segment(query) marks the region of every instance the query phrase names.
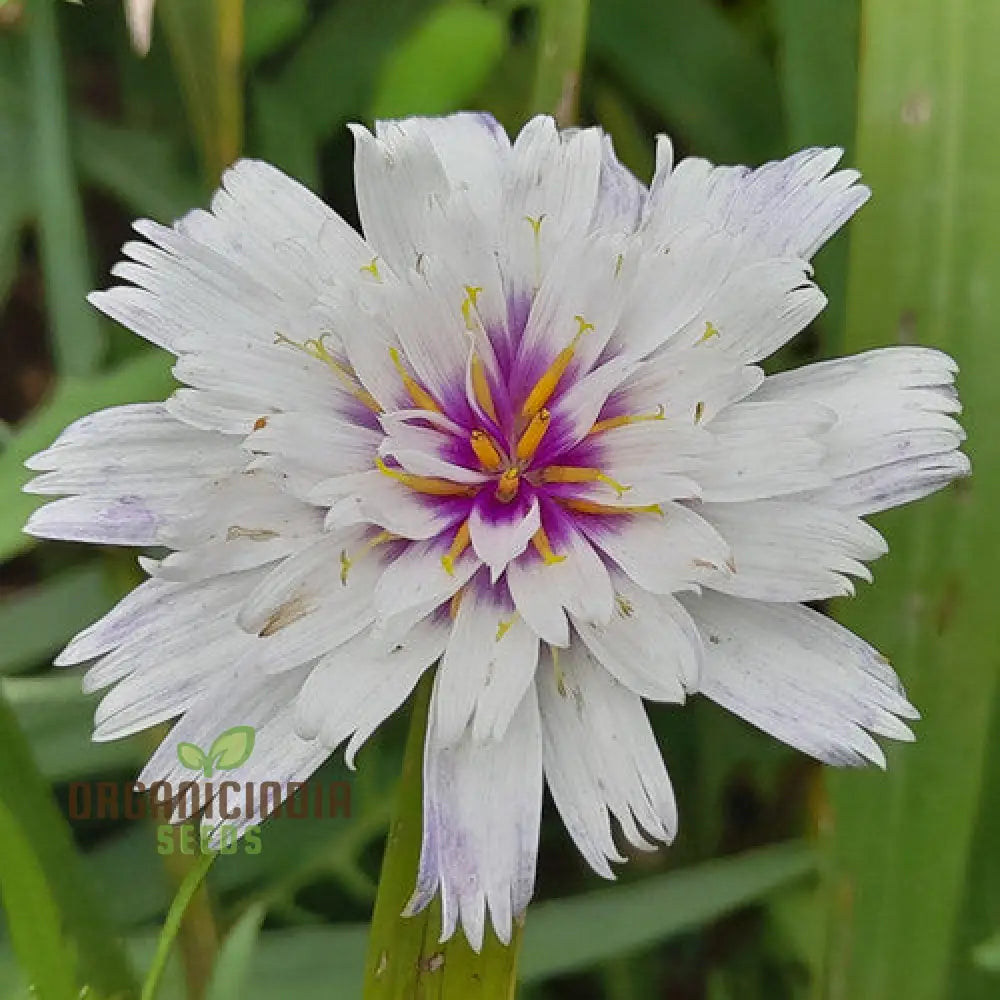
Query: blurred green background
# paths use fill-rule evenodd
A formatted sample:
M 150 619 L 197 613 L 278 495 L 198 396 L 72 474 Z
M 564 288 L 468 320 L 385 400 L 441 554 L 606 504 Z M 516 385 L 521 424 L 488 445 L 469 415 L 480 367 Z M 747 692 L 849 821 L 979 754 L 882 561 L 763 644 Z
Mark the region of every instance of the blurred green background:
M 648 180 L 656 131 L 670 132 L 680 152 L 754 164 L 809 144 L 842 145 L 876 191 L 874 201 L 816 262 L 831 307 L 777 362 L 783 366 L 891 342 L 937 344 L 957 356 L 974 472 L 972 482 L 877 521 L 893 548 L 857 599 L 828 608 L 892 658 L 924 715 L 916 745 L 889 748 L 889 773 L 829 773 L 704 702 L 652 711 L 681 804 L 681 833 L 673 849 L 633 859 L 614 886 L 599 885 L 550 813 L 545 813 L 537 902 L 529 912 L 521 969 L 524 1000 L 765 1000 L 986 1000 L 1000 995 L 1000 765 L 996 594 L 990 585 L 1000 551 L 1000 443 L 992 425 L 1000 391 L 1000 136 L 1000 5 L 994 0 L 592 0 L 413 0 L 160 0 L 151 53 L 142 60 L 130 48 L 121 4 L 109 0 L 0 0 L 0 858 L 6 921 L 0 932 L 0 998 L 128 997 L 150 961 L 159 928 L 188 860 L 158 856 L 153 823 L 66 819 L 71 781 L 131 781 L 150 750 L 152 739 L 95 745 L 89 739 L 93 700 L 80 694 L 78 672 L 51 669 L 52 654 L 137 582 L 132 553 L 34 542 L 19 530 L 37 501 L 20 493 L 23 460 L 79 414 L 120 402 L 162 398 L 172 387 L 168 359 L 86 307 L 84 293 L 102 286 L 136 215 L 167 221 L 207 199 L 222 167 L 241 153 L 271 159 L 354 221 L 349 120 L 484 107 L 514 130 L 534 111 L 557 109 L 545 67 L 552 41 L 574 51 L 573 16 L 590 13 L 579 91 L 579 120 L 609 130 L 625 163 Z M 396 789 L 406 719 L 394 719 L 360 756 L 349 820 L 271 821 L 259 856 L 220 857 L 193 907 L 160 995 L 218 1000 L 357 997 L 383 840 Z M 335 761 L 321 778 L 347 777 Z

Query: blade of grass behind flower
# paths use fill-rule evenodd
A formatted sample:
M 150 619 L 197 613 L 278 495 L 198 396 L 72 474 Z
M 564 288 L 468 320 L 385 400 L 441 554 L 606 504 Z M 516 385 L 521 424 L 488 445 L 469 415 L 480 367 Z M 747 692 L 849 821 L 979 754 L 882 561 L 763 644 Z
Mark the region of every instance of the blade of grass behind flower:
M 964 922 L 966 881 L 978 873 L 973 835 L 981 810 L 996 810 L 996 789 L 984 781 L 988 739 L 997 693 L 996 597 L 991 587 L 1000 541 L 996 511 L 1000 501 L 1000 440 L 994 427 L 1000 350 L 995 321 L 1000 312 L 1000 144 L 994 127 L 1000 113 L 1000 66 L 994 44 L 1000 35 L 1000 7 L 992 0 L 865 0 L 858 159 L 876 194 L 852 231 L 847 347 L 856 350 L 892 342 L 938 345 L 957 357 L 973 479 L 914 508 L 877 518 L 892 551 L 876 568 L 877 585 L 839 610 L 844 620 L 892 657 L 922 715 L 916 745 L 890 748 L 888 773 L 842 773 L 831 776 L 829 967 L 825 995 L 835 1000 L 936 1000 L 953 994 L 950 974 Z

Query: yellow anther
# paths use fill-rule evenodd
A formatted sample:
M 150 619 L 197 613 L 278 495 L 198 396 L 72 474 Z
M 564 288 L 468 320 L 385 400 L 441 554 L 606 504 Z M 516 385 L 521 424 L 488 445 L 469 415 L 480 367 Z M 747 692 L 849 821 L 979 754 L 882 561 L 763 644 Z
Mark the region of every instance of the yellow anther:
M 338 377 L 355 397 L 375 413 L 382 413 L 382 408 L 370 393 L 362 386 L 354 373 L 340 364 L 331 354 L 324 343 L 331 334 L 325 333 L 318 338 L 308 339 L 301 343 L 293 340 L 279 331 L 275 335 L 274 343 L 290 346 L 327 365 Z
M 466 519 L 458 530 L 447 553 L 441 557 L 441 563 L 448 575 L 453 576 L 454 572 L 455 561 L 463 554 L 471 543 L 469 523 Z
M 390 347 L 389 352 L 392 362 L 400 376 L 411 398 L 418 407 L 440 413 L 441 408 L 431 395 L 420 385 L 406 369 L 403 363 L 398 348 Z
M 481 359 L 478 355 L 473 355 L 471 362 L 471 375 L 473 390 L 477 401 L 482 409 L 492 420 L 497 421 L 497 415 L 485 369 Z
M 594 329 L 594 325 L 589 323 L 581 316 L 577 315 L 573 318 L 578 322 L 579 327 L 570 344 L 559 352 L 550 366 L 535 384 L 524 403 L 521 412 L 523 417 L 531 417 L 547 403 L 557 387 L 560 380 L 573 359 L 578 342 L 585 333 Z
M 620 497 L 632 487 L 628 485 L 623 485 L 595 468 L 567 466 L 548 466 L 542 472 L 540 478 L 543 483 L 579 483 L 600 482 L 612 487 Z
M 492 472 L 498 471 L 504 465 L 504 459 L 492 437 L 485 430 L 477 429 L 471 432 L 470 439 L 470 444 L 478 460 L 485 470 Z
M 694 420 L 695 424 L 700 423 L 704 415 L 705 407 L 705 403 L 702 401 L 698 401 L 695 406 L 694 413 Z
M 411 474 L 398 469 L 389 467 L 380 456 L 375 456 L 375 463 L 380 472 L 399 482 L 403 485 L 417 492 L 437 496 L 474 496 L 477 488 L 469 484 L 458 483 L 434 477 Z
M 547 409 L 543 408 L 535 414 L 517 442 L 516 453 L 518 460 L 527 461 L 533 457 L 549 427 L 551 414 Z
M 367 541 L 361 548 L 356 558 L 352 559 L 346 549 L 340 552 L 340 564 L 341 568 L 340 577 L 342 585 L 347 586 L 349 572 L 357 560 L 378 546 L 400 537 L 388 531 L 382 531 Z
M 623 415 L 597 421 L 588 432 L 588 436 L 597 434 L 621 427 L 643 422 L 661 420 L 665 419 L 665 409 L 661 403 L 654 414 L 638 415 Z
M 519 470 L 515 467 L 510 467 L 501 476 L 498 481 L 495 496 L 498 501 L 502 503 L 509 503 L 515 498 L 518 492 L 520 476 Z
M 476 325 L 473 320 L 472 311 L 477 308 L 477 302 L 478 296 L 484 289 L 480 286 L 472 286 L 466 285 L 464 288 L 466 293 L 466 297 L 461 306 L 461 311 L 465 325 L 467 330 L 472 331 L 476 329 Z
M 619 613 L 622 618 L 630 618 L 634 613 L 634 607 L 633 603 L 620 593 L 616 593 L 615 598 Z
M 360 267 L 360 271 L 370 273 L 376 281 L 381 281 L 381 276 L 378 267 L 378 257 L 376 256 L 371 259 L 369 264 Z
M 253 425 L 253 431 L 258 431 L 263 429 L 267 426 L 268 422 L 268 416 L 261 416 L 256 419 Z
M 624 261 L 624 254 L 619 253 L 616 258 L 616 262 L 614 272 L 614 277 L 617 278 L 620 276 L 622 269 Z
M 500 621 L 499 620 L 495 638 L 496 642 L 500 642 L 514 624 L 516 620 L 516 614 L 509 619 Z
M 703 343 L 709 340 L 713 337 L 719 336 L 719 330 L 710 322 L 706 322 L 704 332 L 699 339 L 697 343 Z
M 452 597 L 449 603 L 449 617 L 453 620 L 457 617 L 463 596 L 464 592 L 464 588 L 460 588 Z
M 553 565 L 564 561 L 566 556 L 556 554 L 553 550 L 550 542 L 544 528 L 540 527 L 532 538 L 533 546 L 541 557 L 545 565 Z
M 618 515 L 630 513 L 655 513 L 662 516 L 663 512 L 659 505 L 655 504 L 645 505 L 631 505 L 613 506 L 582 499 L 565 499 L 559 501 L 565 508 L 579 513 L 605 515 Z
M 536 240 L 540 237 L 540 228 L 545 217 L 544 213 L 538 217 L 534 217 L 526 215 L 524 218 L 531 226 Z

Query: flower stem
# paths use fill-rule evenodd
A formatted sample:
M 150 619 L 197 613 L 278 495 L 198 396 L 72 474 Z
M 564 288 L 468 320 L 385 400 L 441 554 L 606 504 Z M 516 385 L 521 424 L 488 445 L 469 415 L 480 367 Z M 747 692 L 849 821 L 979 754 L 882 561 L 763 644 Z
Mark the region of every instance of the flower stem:
M 440 944 L 440 908 L 437 902 L 416 916 L 404 918 L 400 915 L 413 890 L 419 858 L 422 828 L 422 761 L 432 676 L 426 675 L 414 696 L 410 726 L 402 769 L 396 814 L 389 829 L 369 942 L 365 976 L 364 1000 L 506 1000 L 514 997 L 521 926 L 515 925 L 511 946 L 505 948 L 489 929 L 481 953 L 477 954 L 469 946 L 460 930 L 446 943 Z
M 585 51 L 589 11 L 589 0 L 540 0 L 539 7 L 540 18 L 536 74 L 532 102 L 534 113 L 552 113 L 561 127 L 573 125 L 577 120 L 580 78 Z
M 154 1000 L 173 943 L 181 929 L 188 906 L 196 896 L 203 880 L 215 858 L 215 853 L 205 853 L 200 856 L 195 864 L 191 867 L 180 886 L 167 915 L 157 946 L 156 952 L 142 989 L 141 1000 Z

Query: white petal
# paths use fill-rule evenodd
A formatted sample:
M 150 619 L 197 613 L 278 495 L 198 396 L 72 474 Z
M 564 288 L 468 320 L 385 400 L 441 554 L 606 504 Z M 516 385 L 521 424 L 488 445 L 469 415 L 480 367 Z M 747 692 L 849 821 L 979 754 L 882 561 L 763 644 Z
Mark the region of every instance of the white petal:
M 524 913 L 533 891 L 542 798 L 542 756 L 538 706 L 533 687 L 523 699 L 503 739 L 476 741 L 469 732 L 458 745 L 440 742 L 434 724 L 439 688 L 436 684 L 425 748 L 423 841 L 416 887 L 405 913 L 415 913 L 427 906 L 440 888 L 442 912 L 442 941 L 450 937 L 460 922 L 473 950 L 481 949 L 487 913 L 499 939 L 506 944 L 511 939 L 512 921 Z
M 938 489 L 970 470 L 967 458 L 957 451 L 965 435 L 951 415 L 961 411 L 953 386 L 956 366 L 946 354 L 921 347 L 898 347 L 871 351 L 851 357 L 824 362 L 768 378 L 753 398 L 793 403 L 808 399 L 823 404 L 836 414 L 836 421 L 824 440 L 829 455 L 824 463 L 833 483 L 810 494 L 808 499 L 837 506 L 857 515 L 868 514 L 910 501 Z
M 615 678 L 639 696 L 657 701 L 684 702 L 686 691 L 696 687 L 701 651 L 701 638 L 687 613 L 672 595 L 652 595 L 621 574 L 615 573 L 613 579 L 616 596 L 616 612 L 605 625 L 596 625 L 574 619 L 574 627 L 588 649 Z
M 863 564 L 884 554 L 888 549 L 879 533 L 856 517 L 815 503 L 787 500 L 767 500 L 747 503 L 715 504 L 697 504 L 693 508 L 720 532 L 732 547 L 735 570 L 728 574 L 706 572 L 703 583 L 728 594 L 768 601 L 809 601 L 854 594 L 854 588 L 848 574 L 871 581 L 871 574 Z
M 677 830 L 677 811 L 672 789 L 661 755 L 640 699 L 608 674 L 577 641 L 559 657 L 557 669 L 551 662 L 542 662 L 537 683 L 543 730 L 543 755 L 546 780 L 564 822 L 577 847 L 594 870 L 605 877 L 614 878 L 607 860 L 624 861 L 613 843 L 609 813 L 616 818 L 628 842 L 640 849 L 652 849 L 646 836 L 669 844 Z
M 475 739 L 496 739 L 502 736 L 533 677 L 538 657 L 538 637 L 480 577 L 464 591 L 451 634 L 439 670 L 434 722 L 436 739 L 447 745 L 458 743 L 470 722 Z
M 353 767 L 355 754 L 375 729 L 404 702 L 425 670 L 435 662 L 444 650 L 448 637 L 448 629 L 444 624 L 426 621 L 413 628 L 403 641 L 388 652 L 368 635 L 358 637 L 327 656 L 312 670 L 296 701 L 296 732 L 304 739 L 318 739 L 331 751 L 350 737 L 346 753 L 349 765 Z
M 863 641 L 828 618 L 808 608 L 791 604 L 770 604 L 725 596 L 707 591 L 699 597 L 684 595 L 680 598 L 701 630 L 706 646 L 699 690 L 705 695 L 774 736 L 823 761 L 838 765 L 860 765 L 869 760 L 884 767 L 884 754 L 868 732 L 897 739 L 912 739 L 912 734 L 900 718 L 917 718 L 888 662 Z
M 541 525 L 538 500 L 534 495 L 526 499 L 519 495 L 512 503 L 504 504 L 495 499 L 489 490 L 483 490 L 474 502 L 469 519 L 470 536 L 473 549 L 479 558 L 490 567 L 491 582 L 495 583 L 509 562 L 524 552 Z
M 701 569 L 713 566 L 723 571 L 732 554 L 724 539 L 703 519 L 680 503 L 666 503 L 660 506 L 664 514 L 647 513 L 593 516 L 585 515 L 578 518 L 577 525 L 593 544 L 610 556 L 638 585 L 654 593 L 666 594 L 693 587 Z
M 707 427 L 714 440 L 714 447 L 705 454 L 694 476 L 701 488 L 702 498 L 707 501 L 732 502 L 771 497 L 824 485 L 830 480 L 826 458 L 825 436 L 836 418 L 831 410 L 811 402 L 792 403 L 756 402 L 755 398 L 749 401 L 739 402 L 721 412 Z
M 647 196 L 646 188 L 617 158 L 610 135 L 603 137 L 603 148 L 597 200 L 591 224 L 594 229 L 630 233 L 634 232 L 642 216 Z
M 805 149 L 781 161 L 771 162 L 753 171 L 743 167 L 714 167 L 703 159 L 687 158 L 674 167 L 665 154 L 653 182 L 645 216 L 649 241 L 669 244 L 675 233 L 694 223 L 707 222 L 739 242 L 742 252 L 758 259 L 791 255 L 810 259 L 824 242 L 831 237 L 870 196 L 868 188 L 856 183 L 859 174 L 852 170 L 832 171 L 843 154 L 840 149 Z

